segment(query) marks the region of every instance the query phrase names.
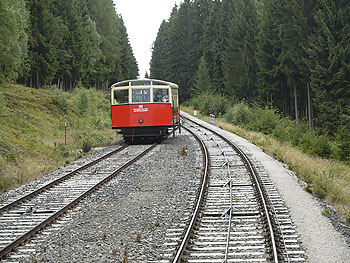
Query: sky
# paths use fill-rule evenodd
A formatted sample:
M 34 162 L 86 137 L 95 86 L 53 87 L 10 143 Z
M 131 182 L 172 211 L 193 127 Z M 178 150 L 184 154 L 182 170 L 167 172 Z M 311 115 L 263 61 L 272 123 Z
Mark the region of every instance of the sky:
M 117 13 L 121 15 L 125 24 L 129 38 L 129 40 L 139 67 L 139 74 L 142 79 L 145 75 L 146 70 L 149 74 L 149 64 L 151 59 L 152 45 L 156 38 L 161 22 L 169 19 L 171 11 L 175 4 L 179 5 L 182 0 L 113 0 L 116 5 Z

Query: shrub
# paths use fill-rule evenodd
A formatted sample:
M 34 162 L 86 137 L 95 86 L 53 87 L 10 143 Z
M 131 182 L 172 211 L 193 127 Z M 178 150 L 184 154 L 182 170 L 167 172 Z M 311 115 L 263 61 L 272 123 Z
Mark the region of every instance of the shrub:
M 54 88 L 52 90 L 51 88 L 52 94 L 53 94 L 51 99 L 53 103 L 58 111 L 64 113 L 62 114 L 66 114 L 68 110 L 68 104 L 66 98 L 66 93 L 58 89 Z
M 201 102 L 201 98 L 202 97 L 198 96 L 193 98 L 192 99 L 190 103 L 194 108 L 199 110 L 200 108 Z
M 278 140 L 282 142 L 286 142 L 291 141 L 291 135 L 293 128 L 293 127 L 295 124 L 288 118 L 281 118 L 279 122 L 276 125 L 272 132 L 272 136 Z
M 59 154 L 64 157 L 68 157 L 70 155 L 70 151 L 68 146 L 63 144 L 64 143 L 54 143 L 54 152 Z
M 249 107 L 245 102 L 235 104 L 233 107 L 230 107 L 224 117 L 226 121 L 236 125 L 242 125 L 244 126 L 251 122 L 253 117 L 252 111 Z
M 87 112 L 89 108 L 90 104 L 90 99 L 88 93 L 86 89 L 79 89 L 78 92 L 80 93 L 79 96 L 79 108 L 81 112 L 82 113 Z
M 344 127 L 339 128 L 335 135 L 335 142 L 334 149 L 332 153 L 332 156 L 340 160 L 350 162 L 350 127 L 348 127 L 344 126 Z
M 303 152 L 311 155 L 323 157 L 327 157 L 329 156 L 331 151 L 331 148 L 328 137 L 324 135 L 317 135 L 312 131 L 308 130 L 303 135 L 302 134 L 298 143 L 298 148 L 302 150 Z
M 248 128 L 249 128 L 256 131 L 262 132 L 265 134 L 271 134 L 277 125 L 277 124 L 280 120 L 280 117 L 278 113 L 272 108 L 264 107 L 266 108 L 261 108 L 257 105 L 255 105 L 252 109 L 253 116 L 252 121 L 248 124 Z
M 210 92 L 205 92 L 198 96 L 199 100 L 199 110 L 200 110 L 202 114 L 208 115 L 213 114 L 216 116 L 224 115 L 226 113 L 229 103 L 227 99 L 223 96 L 219 94 L 214 94 Z
M 91 150 L 92 146 L 91 142 L 88 140 L 84 140 L 82 148 L 82 151 L 85 153 L 89 152 Z

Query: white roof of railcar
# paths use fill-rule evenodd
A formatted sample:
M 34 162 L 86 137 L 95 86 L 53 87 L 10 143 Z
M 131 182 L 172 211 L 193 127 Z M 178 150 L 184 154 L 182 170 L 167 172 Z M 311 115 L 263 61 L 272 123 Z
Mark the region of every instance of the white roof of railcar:
M 116 87 L 129 86 L 133 86 L 129 83 L 141 82 L 145 82 L 149 81 L 151 83 L 148 85 L 152 85 L 154 82 L 158 84 L 156 85 L 161 85 L 159 84 L 170 86 L 171 88 L 175 88 L 177 89 L 179 88 L 177 84 L 161 80 L 154 79 L 150 79 L 144 78 L 145 79 L 141 79 L 127 80 L 115 83 L 112 86 L 111 84 L 111 88 Z

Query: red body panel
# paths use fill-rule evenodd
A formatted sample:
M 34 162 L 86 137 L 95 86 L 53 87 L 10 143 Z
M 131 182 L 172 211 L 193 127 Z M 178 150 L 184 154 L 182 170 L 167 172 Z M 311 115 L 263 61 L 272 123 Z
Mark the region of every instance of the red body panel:
M 112 128 L 127 127 L 138 127 L 161 126 L 172 126 L 172 109 L 171 104 L 129 104 L 127 105 L 113 105 L 111 110 L 112 124 Z M 140 123 L 140 119 L 142 119 L 142 123 Z M 178 118 L 175 119 L 178 120 Z

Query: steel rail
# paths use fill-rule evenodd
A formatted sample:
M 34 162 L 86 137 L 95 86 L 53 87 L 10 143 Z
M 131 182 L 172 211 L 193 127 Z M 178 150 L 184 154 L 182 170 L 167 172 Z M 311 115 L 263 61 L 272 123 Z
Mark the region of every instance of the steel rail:
M 213 137 L 210 139 L 216 143 L 215 148 L 217 145 L 220 149 L 221 153 L 225 158 L 225 164 L 227 167 L 227 172 L 229 179 L 228 183 L 224 184 L 223 187 L 229 186 L 230 194 L 230 206 L 228 210 L 229 213 L 228 226 L 226 241 L 225 255 L 223 263 L 227 263 L 228 256 L 229 250 L 230 236 L 232 225 L 231 227 L 232 221 L 232 213 L 233 205 L 232 207 L 233 202 L 232 191 L 232 178 L 231 174 L 230 165 L 229 161 L 225 153 L 220 144 L 213 139 Z
M 58 184 L 68 179 L 79 172 L 80 172 L 94 165 L 111 156 L 123 150 L 129 146 L 130 145 L 123 145 L 123 146 L 95 160 L 90 162 L 59 178 L 28 194 L 4 206 L 0 208 L 0 214 L 9 209 L 12 208 L 29 199 Z
M 229 176 L 229 180 L 230 198 L 230 204 L 229 213 L 228 228 L 225 253 L 224 262 L 222 263 L 227 263 L 228 256 L 229 250 L 230 239 L 232 219 L 233 202 L 232 191 L 232 179 L 229 161 L 222 148 L 220 144 L 219 146 L 224 155 L 226 160 L 227 170 Z
M 267 221 L 267 229 L 269 233 L 272 258 L 274 263 L 278 263 L 278 253 L 272 220 L 270 216 L 269 210 L 267 204 L 267 198 L 262 189 L 257 173 L 250 160 L 242 150 L 231 141 L 212 129 L 209 128 L 190 119 L 186 118 L 188 120 L 205 129 L 209 130 L 216 135 L 226 142 L 235 149 L 238 154 L 242 159 L 246 166 L 252 176 L 260 197 L 262 204 L 264 214 Z
M 203 199 L 205 190 L 206 188 L 208 176 L 209 171 L 210 161 L 209 153 L 206 146 L 202 140 L 194 133 L 189 129 L 183 126 L 181 127 L 185 129 L 185 130 L 192 134 L 199 143 L 201 147 L 202 153 L 203 151 L 204 167 L 204 171 L 202 179 L 201 189 L 198 196 L 197 197 L 197 201 L 195 207 L 194 212 L 191 219 L 182 241 L 172 262 L 175 263 L 179 263 L 188 243 L 190 237 L 193 231 L 194 225 L 199 213 L 200 207 L 201 204 Z
M 0 259 L 7 255 L 11 251 L 19 245 L 23 243 L 32 236 L 51 223 L 63 214 L 73 207 L 84 198 L 100 188 L 104 184 L 108 182 L 124 169 L 131 165 L 149 152 L 159 144 L 155 143 L 137 156 L 120 167 L 115 171 L 104 179 L 79 196 L 74 200 L 70 203 L 42 222 L 33 228 L 29 231 L 18 238 L 9 245 L 0 250 Z M 125 148 L 127 147 L 122 146 Z

